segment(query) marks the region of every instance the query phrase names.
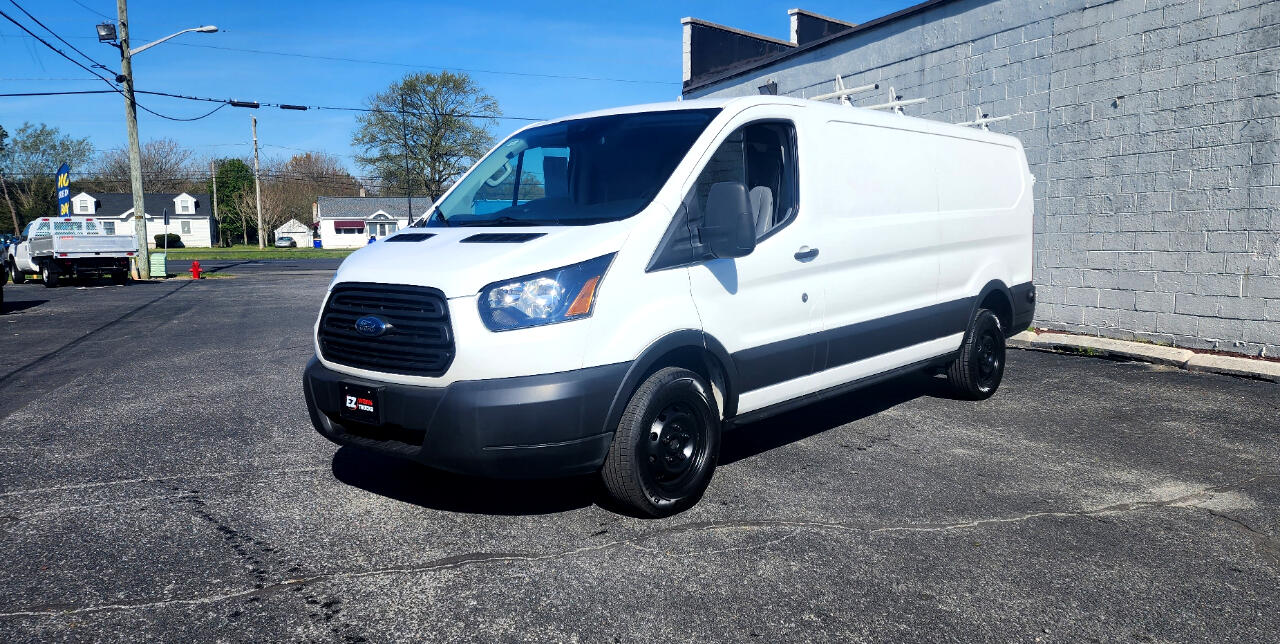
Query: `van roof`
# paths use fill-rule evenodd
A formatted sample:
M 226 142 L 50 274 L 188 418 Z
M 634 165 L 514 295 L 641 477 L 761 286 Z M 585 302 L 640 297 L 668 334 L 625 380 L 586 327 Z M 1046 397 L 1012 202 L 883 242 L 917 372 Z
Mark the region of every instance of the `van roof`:
M 998 140 L 1005 144 L 1021 147 L 1020 141 L 1015 137 L 974 127 L 957 125 L 942 121 L 844 105 L 839 103 L 772 95 L 750 95 L 735 97 L 705 98 L 623 106 L 571 115 L 534 124 L 539 125 L 564 121 L 621 114 L 692 109 L 719 108 L 735 112 L 758 105 L 789 106 L 809 112 L 826 112 L 832 118 L 848 117 L 851 112 L 858 114 L 857 120 L 872 123 L 901 123 L 900 119 L 908 119 L 922 131 L 955 135 L 961 132 L 968 133 L 959 136 L 975 139 Z

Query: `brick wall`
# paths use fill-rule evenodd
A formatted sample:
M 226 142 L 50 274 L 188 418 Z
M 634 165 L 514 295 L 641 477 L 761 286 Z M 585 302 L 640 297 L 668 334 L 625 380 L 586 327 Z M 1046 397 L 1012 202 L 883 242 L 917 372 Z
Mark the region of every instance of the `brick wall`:
M 758 86 L 774 79 L 781 95 L 808 96 L 831 91 L 836 73 L 850 86 L 879 82 L 884 90 L 854 97 L 857 105 L 884 102 L 890 84 L 905 98 L 929 98 L 926 104 L 905 108 L 909 115 L 955 122 L 973 119 L 975 106 L 994 116 L 1015 115 L 990 129 L 1019 136 L 1026 148 L 1036 183 L 1035 281 L 1039 292 L 1036 326 L 1254 354 L 1280 354 L 1280 0 L 958 0 L 863 31 L 716 84 L 687 90 L 686 97 L 756 94 Z

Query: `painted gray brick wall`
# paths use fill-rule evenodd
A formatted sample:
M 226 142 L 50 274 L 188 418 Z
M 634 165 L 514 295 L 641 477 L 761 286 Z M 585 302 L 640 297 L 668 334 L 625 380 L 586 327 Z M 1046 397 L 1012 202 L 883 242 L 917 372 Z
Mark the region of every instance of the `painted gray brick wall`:
M 1035 280 L 1039 294 L 1036 326 L 1251 354 L 1280 355 L 1280 0 L 959 0 L 848 38 L 715 85 L 686 93 L 687 97 L 747 95 L 772 78 L 783 95 L 805 96 L 831 91 L 837 73 L 851 86 L 880 82 L 885 91 L 855 97 L 862 106 L 884 101 L 890 84 L 905 98 L 928 97 L 929 103 L 905 108 L 908 115 L 957 122 L 973 119 L 975 106 L 992 115 L 1016 115 L 990 128 L 1020 137 L 1036 177 Z

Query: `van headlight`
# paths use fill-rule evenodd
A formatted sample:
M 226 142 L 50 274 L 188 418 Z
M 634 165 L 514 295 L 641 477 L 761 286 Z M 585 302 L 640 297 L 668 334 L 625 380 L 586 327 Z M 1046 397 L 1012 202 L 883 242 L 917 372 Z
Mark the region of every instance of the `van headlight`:
M 592 313 L 595 295 L 600 282 L 614 257 L 613 253 L 576 264 L 510 280 L 490 284 L 481 290 L 478 304 L 482 322 L 493 332 L 536 326 L 589 317 Z

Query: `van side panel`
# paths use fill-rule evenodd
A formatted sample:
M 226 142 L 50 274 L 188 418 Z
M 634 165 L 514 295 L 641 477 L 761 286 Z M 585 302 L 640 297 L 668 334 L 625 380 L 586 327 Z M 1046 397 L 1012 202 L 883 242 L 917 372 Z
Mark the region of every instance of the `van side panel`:
M 937 195 L 933 148 L 936 137 L 926 133 L 871 124 L 830 121 L 823 127 L 824 159 L 809 166 L 821 174 L 822 255 L 827 277 L 827 303 L 823 330 L 835 330 L 866 321 L 928 307 L 937 303 L 938 254 Z
M 940 215 L 938 225 L 943 244 L 939 246 L 939 296 L 943 301 L 975 296 L 989 282 L 998 281 L 1011 288 L 1031 282 L 1032 254 L 1032 194 L 1030 177 L 1020 144 L 1011 137 L 966 138 L 957 136 L 937 136 Z

